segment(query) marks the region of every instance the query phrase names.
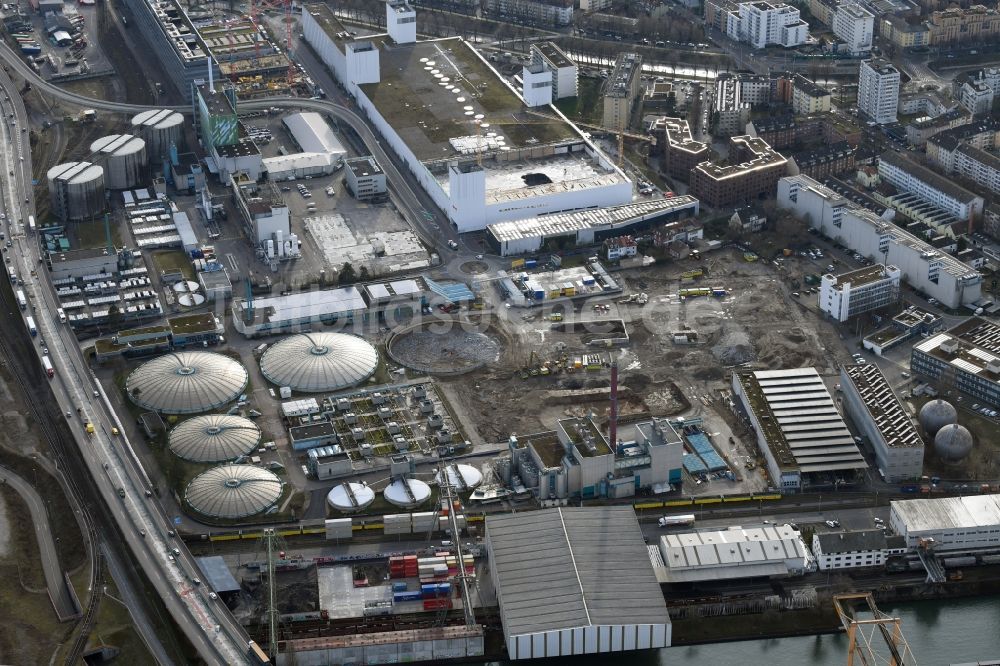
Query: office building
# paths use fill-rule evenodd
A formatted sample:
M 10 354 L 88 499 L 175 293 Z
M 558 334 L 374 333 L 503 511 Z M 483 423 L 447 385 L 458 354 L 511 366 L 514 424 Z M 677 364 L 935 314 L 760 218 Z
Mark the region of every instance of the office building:
M 877 124 L 896 123 L 900 83 L 899 71 L 887 61 L 877 59 L 860 63 L 857 102 L 858 110 L 863 116 Z
M 796 74 L 793 79 L 792 105 L 794 113 L 798 115 L 809 115 L 831 111 L 831 92 L 799 74 Z
M 836 9 L 833 16 L 832 26 L 834 34 L 846 44 L 846 50 L 854 55 L 858 55 L 870 52 L 873 44 L 874 26 L 874 15 L 862 6 L 853 2 L 843 2 Z
M 786 174 L 787 159 L 772 149 L 764 140 L 747 136 L 730 137 L 730 150 L 727 164 L 722 165 L 706 162 L 697 165 L 690 171 L 689 192 L 704 204 L 714 208 L 721 208 L 751 203 L 763 197 L 772 195 L 780 178 Z
M 740 3 L 727 17 L 726 28 L 727 36 L 734 40 L 750 44 L 753 48 L 760 49 L 773 45 L 792 47 L 806 43 L 809 35 L 807 23 L 802 20 L 798 8 L 779 2 L 771 2 L 764 0 Z
M 710 158 L 711 152 L 707 144 L 694 140 L 691 133 L 687 119 L 665 117 L 661 119 L 664 133 L 663 168 L 668 175 L 683 182 L 687 182 L 690 176 L 691 169 Z
M 899 300 L 901 275 L 899 268 L 876 264 L 838 275 L 826 274 L 822 275 L 819 296 L 820 310 L 836 321 L 843 322 L 862 314 L 896 304 Z
M 876 364 L 868 363 L 841 367 L 840 382 L 845 413 L 863 434 L 863 439 L 875 451 L 876 463 L 880 477 L 887 482 L 894 483 L 919 479 L 923 472 L 924 442 L 917 431 L 909 414 Z
M 830 238 L 874 262 L 884 262 L 898 267 L 904 280 L 914 288 L 941 302 L 944 307 L 955 308 L 978 301 L 981 297 L 982 276 L 973 268 L 938 249 L 880 216 L 808 177 L 799 175 L 782 178 L 778 184 L 778 207 L 793 212 L 797 219 L 804 220 L 824 236 Z
M 578 66 L 553 42 L 532 43 L 530 50 L 532 65 L 543 65 L 551 72 L 552 78 L 551 92 L 553 100 L 578 96 Z
M 883 567 L 890 557 L 899 556 L 905 553 L 905 542 L 902 537 L 886 535 L 882 529 L 868 529 L 864 530 L 839 530 L 831 532 L 814 532 L 812 543 L 812 553 L 820 571 L 825 571 L 854 568 Z
M 186 102 L 193 100 L 192 84 L 197 80 L 208 80 L 210 65 L 213 69 L 213 76 L 218 82 L 222 79 L 218 64 L 210 55 L 209 49 L 193 25 L 185 10 L 177 0 L 140 0 L 130 5 L 136 26 L 160 64 L 162 70 L 175 86 Z
M 629 178 L 574 125 L 553 113 L 533 114 L 522 96 L 476 50 L 459 37 L 388 45 L 384 36 L 355 37 L 346 30 L 327 4 L 310 4 L 303 9 L 303 35 L 348 93 L 354 96 L 360 113 L 367 116 L 382 140 L 397 156 L 398 168 L 410 171 L 458 232 L 480 230 L 494 223 L 523 219 L 548 213 L 612 206 L 631 202 L 633 187 Z
M 641 69 L 642 58 L 634 53 L 621 53 L 617 58 L 613 69 L 605 84 L 603 96 L 603 126 L 613 130 L 619 130 L 628 129 L 630 123 L 632 110 L 640 88 L 642 68 Z
M 386 179 L 383 171 L 373 156 L 364 156 L 345 160 L 345 169 L 346 185 L 352 196 L 359 200 L 363 201 L 386 197 L 387 192 Z
M 972 317 L 945 332 L 929 337 L 913 347 L 911 355 L 911 370 L 921 376 L 937 382 L 940 386 L 961 391 L 975 401 L 988 403 L 993 406 L 1000 406 L 1000 326 L 980 317 Z
M 879 159 L 878 170 L 880 178 L 902 192 L 915 194 L 919 199 L 939 209 L 960 220 L 975 220 L 981 216 L 984 205 L 984 199 L 956 184 L 951 180 L 915 162 L 900 152 L 891 150 L 882 154 Z
M 732 386 L 737 414 L 752 428 L 772 479 L 782 493 L 796 493 L 811 485 L 834 485 L 837 480 L 853 482 L 855 472 L 866 469 L 867 465 L 822 379 L 813 367 L 797 369 L 732 373 Z

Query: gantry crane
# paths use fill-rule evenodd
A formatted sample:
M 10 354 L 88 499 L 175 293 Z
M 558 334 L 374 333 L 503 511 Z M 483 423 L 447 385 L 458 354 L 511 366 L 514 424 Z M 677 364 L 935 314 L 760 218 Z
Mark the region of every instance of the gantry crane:
M 856 658 L 862 666 L 916 666 L 916 661 L 902 633 L 900 618 L 889 616 L 877 608 L 872 592 L 835 594 L 833 598 L 835 609 L 848 635 L 849 642 L 847 660 L 847 666 L 854 666 Z

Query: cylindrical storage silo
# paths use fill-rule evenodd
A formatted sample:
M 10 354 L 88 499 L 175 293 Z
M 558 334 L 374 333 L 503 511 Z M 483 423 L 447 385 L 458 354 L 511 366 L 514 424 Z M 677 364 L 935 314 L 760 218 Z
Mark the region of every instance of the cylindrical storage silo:
M 105 185 L 108 189 L 117 190 L 129 189 L 144 183 L 148 176 L 145 140 L 131 135 L 110 135 L 98 139 L 91 144 L 91 152 L 95 154 L 95 159 L 103 165 L 105 172 Z
M 51 211 L 63 222 L 84 221 L 103 215 L 105 208 L 104 168 L 89 162 L 69 162 L 51 167 L 47 174 Z
M 147 154 L 150 164 L 158 166 L 168 157 L 171 144 L 176 145 L 179 151 L 183 148 L 184 135 L 183 130 L 184 117 L 180 113 L 166 109 L 156 109 L 142 112 L 132 118 L 132 124 L 133 132 L 144 139 L 146 143 Z

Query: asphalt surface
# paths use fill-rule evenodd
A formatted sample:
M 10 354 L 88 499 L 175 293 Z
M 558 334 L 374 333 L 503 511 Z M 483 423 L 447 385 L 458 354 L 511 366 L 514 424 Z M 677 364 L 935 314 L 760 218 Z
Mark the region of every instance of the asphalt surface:
M 78 614 L 68 590 L 58 558 L 55 542 L 49 523 L 45 505 L 41 497 L 29 483 L 21 477 L 6 469 L 0 467 L 0 481 L 12 488 L 23 498 L 28 507 L 39 548 L 42 566 L 50 599 L 60 621 L 65 621 L 71 619 Z

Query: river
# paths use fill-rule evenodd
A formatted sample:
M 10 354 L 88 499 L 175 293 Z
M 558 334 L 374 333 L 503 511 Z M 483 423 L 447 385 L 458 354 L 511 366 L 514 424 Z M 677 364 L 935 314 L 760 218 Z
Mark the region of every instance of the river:
M 918 664 L 922 666 L 943 666 L 989 659 L 1000 659 L 1000 602 L 988 597 L 956 600 L 917 602 L 881 609 L 902 619 L 902 631 Z M 843 666 L 847 661 L 847 639 L 845 634 L 812 636 L 722 643 L 683 647 L 675 647 L 614 659 L 603 656 L 540 660 L 531 662 L 539 665 L 606 666 L 611 663 L 632 666 L 719 666 L 740 664 L 751 666 L 766 664 L 770 666 Z M 521 662 L 493 662 L 488 666 L 513 666 Z

